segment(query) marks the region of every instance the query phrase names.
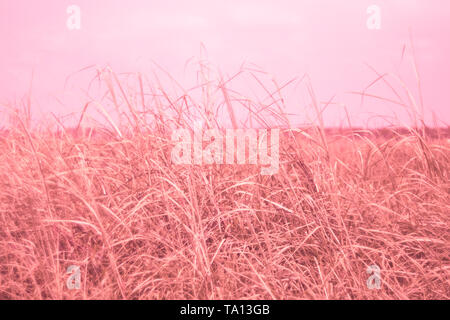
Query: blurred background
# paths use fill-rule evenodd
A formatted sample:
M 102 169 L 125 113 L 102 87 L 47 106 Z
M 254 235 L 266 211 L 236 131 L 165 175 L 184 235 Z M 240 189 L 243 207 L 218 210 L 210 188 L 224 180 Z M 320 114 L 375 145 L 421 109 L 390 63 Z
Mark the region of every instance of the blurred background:
M 95 75 L 95 68 L 109 66 L 117 73 L 129 72 L 152 73 L 156 63 L 187 89 L 195 84 L 197 66 L 191 62 L 206 58 L 227 79 L 244 67 L 254 70 L 263 70 L 267 74 L 257 73 L 270 86 L 275 78 L 280 87 L 294 79 L 298 79 L 282 90 L 287 108 L 295 125 L 310 121 L 313 117 L 306 108 L 311 103 L 310 94 L 303 86 L 307 78 L 322 108 L 329 102 L 323 114 L 326 126 L 347 125 L 346 108 L 353 126 L 376 126 L 389 124 L 389 119 L 395 118 L 405 122 L 409 121 L 401 106 L 375 98 L 364 98 L 349 92 L 361 92 L 378 78 L 378 74 L 390 73 L 402 80 L 389 79 L 396 90 L 402 91 L 402 81 L 417 102 L 421 99 L 413 63 L 414 55 L 420 76 L 423 103 L 430 125 L 433 112 L 440 125 L 447 125 L 450 121 L 449 101 L 450 47 L 450 2 L 446 0 L 275 0 L 248 0 L 230 1 L 193 0 L 187 1 L 175 0 L 95 0 L 39 0 L 0 0 L 0 105 L 19 105 L 32 87 L 31 95 L 34 117 L 40 117 L 52 112 L 58 116 L 80 111 L 88 99 L 89 84 Z M 368 94 L 398 101 L 398 97 L 386 83 L 379 81 L 368 89 Z M 254 79 L 245 76 L 237 85 L 243 94 L 255 95 Z M 68 12 L 67 7 L 76 5 L 80 10 L 79 28 L 71 29 L 74 11 Z M 377 10 L 367 11 L 373 4 Z

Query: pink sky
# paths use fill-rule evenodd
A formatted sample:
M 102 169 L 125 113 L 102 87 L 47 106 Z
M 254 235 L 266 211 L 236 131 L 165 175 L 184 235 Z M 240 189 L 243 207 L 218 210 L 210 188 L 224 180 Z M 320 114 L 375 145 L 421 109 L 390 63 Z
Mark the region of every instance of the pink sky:
M 39 114 L 51 112 L 61 115 L 80 110 L 86 99 L 79 91 L 87 88 L 93 73 L 72 78 L 68 86 L 64 87 L 66 77 L 80 69 L 92 65 L 104 66 L 108 64 L 117 72 L 150 72 L 151 60 L 163 66 L 182 82 L 183 69 L 188 58 L 199 56 L 201 42 L 205 45 L 210 61 L 226 74 L 234 74 L 243 62 L 254 63 L 275 77 L 281 83 L 308 73 L 319 101 L 327 101 L 335 96 L 334 101 L 347 105 L 355 125 L 366 124 L 372 113 L 390 115 L 396 107 L 375 101 L 368 101 L 361 107 L 357 98 L 345 92 L 360 91 L 377 77 L 365 65 L 366 61 L 382 73 L 388 72 L 400 75 L 416 97 L 417 93 L 409 55 L 402 61 L 402 47 L 409 42 L 409 29 L 412 31 L 426 109 L 433 111 L 444 124 L 450 123 L 449 99 L 450 49 L 450 0 L 305 0 L 203 1 L 93 0 L 0 0 L 0 36 L 2 43 L 0 54 L 0 104 L 25 95 L 34 69 L 33 101 Z M 81 8 L 81 30 L 70 31 L 66 26 L 67 15 L 66 8 L 73 3 Z M 289 111 L 303 117 L 305 100 L 294 87 L 285 92 L 289 97 Z M 371 3 L 381 7 L 381 30 L 369 30 L 366 25 L 368 17 L 366 10 Z M 328 125 L 342 124 L 343 113 L 338 104 L 327 108 L 325 118 Z M 378 86 L 371 93 L 393 98 L 389 92 Z

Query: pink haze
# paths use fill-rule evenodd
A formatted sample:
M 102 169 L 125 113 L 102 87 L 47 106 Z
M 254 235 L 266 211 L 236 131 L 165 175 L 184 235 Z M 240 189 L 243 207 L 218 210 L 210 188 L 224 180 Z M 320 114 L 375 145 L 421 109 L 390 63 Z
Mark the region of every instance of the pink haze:
M 38 114 L 52 112 L 61 115 L 80 110 L 86 98 L 82 93 L 88 86 L 93 73 L 78 74 L 65 83 L 68 76 L 87 66 L 110 66 L 117 72 L 150 72 L 154 60 L 181 81 L 186 62 L 192 57 L 199 57 L 202 43 L 212 63 L 224 73 L 230 75 L 236 72 L 244 62 L 251 63 L 274 76 L 281 83 L 308 74 L 319 100 L 337 102 L 327 108 L 325 118 L 328 125 L 342 125 L 343 114 L 341 106 L 346 104 L 355 124 L 367 124 L 373 114 L 391 115 L 396 107 L 380 101 L 369 100 L 361 107 L 359 98 L 347 92 L 361 91 L 378 77 L 365 63 L 382 73 L 387 72 L 400 75 L 417 99 L 418 93 L 411 61 L 411 50 L 402 58 L 404 46 L 410 47 L 410 35 L 412 35 L 422 86 L 424 104 L 429 113 L 434 112 L 441 125 L 450 122 L 448 79 L 450 69 L 449 18 L 450 2 L 445 0 L 420 1 L 416 0 L 338 0 L 207 1 L 87 0 L 66 1 L 62 0 L 0 0 L 0 35 L 2 46 L 0 53 L 0 104 L 16 102 L 28 91 L 32 72 L 34 76 L 32 91 L 33 102 Z M 69 30 L 66 26 L 67 17 L 66 8 L 73 3 L 81 8 L 81 30 Z M 366 10 L 372 3 L 381 7 L 381 30 L 369 30 L 366 25 L 368 17 Z M 304 99 L 293 89 L 287 92 L 292 95 L 288 111 L 302 118 Z M 377 84 L 372 93 L 392 98 L 392 93 Z

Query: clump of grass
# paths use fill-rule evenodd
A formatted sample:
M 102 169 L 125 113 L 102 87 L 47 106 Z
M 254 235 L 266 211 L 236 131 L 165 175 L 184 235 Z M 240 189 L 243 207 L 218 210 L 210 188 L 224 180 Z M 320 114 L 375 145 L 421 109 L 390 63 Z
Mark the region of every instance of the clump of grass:
M 290 128 L 279 97 L 280 91 L 266 89 L 272 102 L 254 103 L 228 88 L 223 78 L 216 82 L 202 78 L 200 101 L 183 88 L 178 96 L 171 96 L 158 85 L 146 87 L 146 80 L 139 74 L 135 79 L 137 86 L 124 86 L 113 72 L 108 69 L 98 72 L 107 85 L 107 100 L 87 104 L 76 126 L 67 129 L 59 120 L 54 130 L 33 129 L 22 113 L 13 113 L 14 124 L 0 135 L 0 298 L 5 299 L 449 299 L 449 265 L 449 157 L 448 130 L 433 137 L 415 128 L 404 131 L 392 129 L 380 135 L 374 131 L 352 130 L 336 132 L 321 125 L 307 128 Z M 229 115 L 233 127 L 249 125 L 283 127 L 280 145 L 280 171 L 274 176 L 261 176 L 256 166 L 176 166 L 171 163 L 170 131 L 179 127 L 191 128 L 195 119 L 201 119 L 209 127 L 225 127 L 218 120 L 222 111 Z M 68 290 L 66 268 L 71 265 L 81 266 L 81 290 Z M 375 264 L 381 268 L 381 290 L 367 289 L 367 267 Z M 90 110 L 99 110 L 109 126 L 84 127 Z M 247 122 L 241 120 L 235 105 L 244 106 L 248 113 Z

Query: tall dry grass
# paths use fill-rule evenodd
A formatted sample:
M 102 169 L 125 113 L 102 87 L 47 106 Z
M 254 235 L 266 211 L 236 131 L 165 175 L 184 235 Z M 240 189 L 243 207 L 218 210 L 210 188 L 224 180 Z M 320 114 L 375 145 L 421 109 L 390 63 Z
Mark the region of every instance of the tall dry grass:
M 0 135 L 0 298 L 5 299 L 448 299 L 450 295 L 449 156 L 448 130 L 390 129 L 381 134 L 374 131 L 354 130 L 335 132 L 318 125 L 307 128 L 290 128 L 278 91 L 266 90 L 274 103 L 254 103 L 237 97 L 237 93 L 227 88 L 227 81 L 202 82 L 202 101 L 198 102 L 185 91 L 177 97 L 171 96 L 160 87 L 146 88 L 144 77 L 137 75 L 136 94 L 131 93 L 110 69 L 99 72 L 107 85 L 107 103 L 92 102 L 84 109 L 77 126 L 67 128 L 56 118 L 56 129 L 46 125 L 32 127 L 26 112 L 11 112 L 11 125 Z M 194 119 L 200 117 L 209 128 L 222 126 L 216 121 L 219 110 L 227 110 L 233 126 L 241 126 L 235 104 L 247 106 L 249 125 L 266 126 L 268 117 L 284 130 L 280 142 L 280 171 L 274 176 L 261 176 L 258 167 L 248 165 L 176 166 L 171 163 L 170 131 L 177 127 L 191 127 Z M 71 265 L 81 266 L 81 290 L 68 290 L 66 268 Z M 367 267 L 375 264 L 381 268 L 381 290 L 370 290 L 367 286 Z M 83 126 L 92 107 L 106 118 L 107 126 Z

